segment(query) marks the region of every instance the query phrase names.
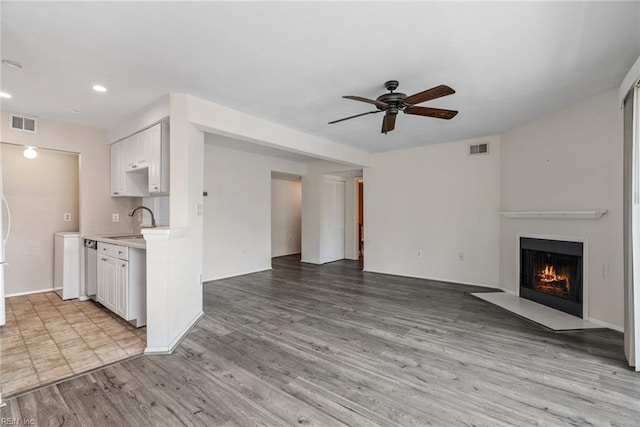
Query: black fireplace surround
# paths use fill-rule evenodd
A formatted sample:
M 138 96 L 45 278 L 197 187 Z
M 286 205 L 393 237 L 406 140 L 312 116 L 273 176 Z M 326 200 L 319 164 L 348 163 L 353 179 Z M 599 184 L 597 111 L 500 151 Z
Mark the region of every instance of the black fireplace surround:
M 582 318 L 583 312 L 583 243 L 578 242 L 520 237 L 520 296 L 525 298 Z

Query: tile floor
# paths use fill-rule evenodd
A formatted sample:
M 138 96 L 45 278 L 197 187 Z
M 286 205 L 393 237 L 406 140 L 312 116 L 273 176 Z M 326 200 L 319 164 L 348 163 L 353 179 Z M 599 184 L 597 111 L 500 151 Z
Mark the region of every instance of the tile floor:
M 135 328 L 107 310 L 90 301 L 63 301 L 53 292 L 7 298 L 6 310 L 7 320 L 6 325 L 0 328 L 0 383 L 3 398 L 74 375 L 139 354 L 143 353 L 146 340 L 146 328 Z

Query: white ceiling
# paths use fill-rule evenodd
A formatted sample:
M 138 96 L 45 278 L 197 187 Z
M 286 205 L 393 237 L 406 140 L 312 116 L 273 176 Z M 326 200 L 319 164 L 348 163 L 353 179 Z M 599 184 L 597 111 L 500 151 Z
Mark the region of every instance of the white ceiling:
M 14 98 L 2 101 L 2 109 L 101 127 L 109 126 L 169 92 L 187 93 L 309 133 L 369 151 L 380 151 L 495 134 L 618 86 L 640 52 L 640 2 L 549 2 L 521 3 L 449 2 L 285 3 L 53 2 L 2 2 L 1 57 L 23 63 L 22 71 L 1 66 L 0 87 Z M 382 84 L 388 79 L 400 80 L 399 91 L 410 94 L 444 83 L 454 88 L 458 93 L 424 105 L 460 110 L 459 116 L 450 121 L 404 115 L 398 118 L 397 129 L 387 135 L 380 135 L 381 115 L 371 115 L 332 125 L 326 122 L 373 109 L 367 104 L 339 98 L 344 94 L 374 98 L 385 91 Z M 100 82 L 110 90 L 105 94 L 94 93 L 90 86 Z

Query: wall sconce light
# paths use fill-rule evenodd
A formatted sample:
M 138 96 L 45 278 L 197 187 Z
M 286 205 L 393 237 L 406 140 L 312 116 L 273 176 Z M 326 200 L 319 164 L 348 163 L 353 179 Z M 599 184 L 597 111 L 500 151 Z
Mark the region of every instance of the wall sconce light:
M 28 159 L 34 159 L 36 158 L 38 154 L 35 148 L 33 147 L 26 147 L 26 148 L 23 153 L 24 157 Z

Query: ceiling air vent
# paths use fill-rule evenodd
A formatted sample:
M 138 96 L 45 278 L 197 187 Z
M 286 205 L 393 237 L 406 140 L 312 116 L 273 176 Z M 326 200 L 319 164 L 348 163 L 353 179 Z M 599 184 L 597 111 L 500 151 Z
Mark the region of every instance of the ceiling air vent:
M 489 145 L 486 141 L 485 143 L 482 143 L 469 145 L 469 150 L 468 154 L 470 155 L 474 155 L 489 154 Z
M 34 133 L 37 133 L 37 119 L 33 117 L 22 116 L 10 113 L 9 117 L 10 121 L 10 129 L 17 130 Z

